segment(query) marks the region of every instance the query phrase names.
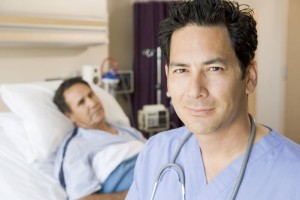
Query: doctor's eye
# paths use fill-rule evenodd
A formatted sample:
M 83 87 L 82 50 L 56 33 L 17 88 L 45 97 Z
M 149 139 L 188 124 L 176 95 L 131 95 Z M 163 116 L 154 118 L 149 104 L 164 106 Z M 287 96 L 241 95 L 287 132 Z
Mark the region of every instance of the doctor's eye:
M 187 70 L 188 69 L 181 68 L 173 70 L 173 73 L 180 73 L 178 74 L 183 73 L 187 72 Z
M 220 67 L 211 67 L 207 70 L 210 71 L 219 71 L 223 69 Z

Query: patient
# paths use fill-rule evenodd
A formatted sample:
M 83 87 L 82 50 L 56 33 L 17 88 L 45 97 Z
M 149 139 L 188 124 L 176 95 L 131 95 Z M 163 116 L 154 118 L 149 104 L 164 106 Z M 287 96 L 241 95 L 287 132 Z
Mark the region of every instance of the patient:
M 105 119 L 105 113 L 101 102 L 88 84 L 80 78 L 76 77 L 64 81 L 59 87 L 56 92 L 53 100 L 61 112 L 65 114 L 76 126 L 75 130 L 67 136 L 61 145 L 58 151 L 55 166 L 56 175 L 59 179 L 61 184 L 66 190 L 69 199 L 112 199 L 124 199 L 133 179 L 134 168 L 137 156 L 144 144 L 145 140 L 141 133 L 132 128 L 108 123 Z

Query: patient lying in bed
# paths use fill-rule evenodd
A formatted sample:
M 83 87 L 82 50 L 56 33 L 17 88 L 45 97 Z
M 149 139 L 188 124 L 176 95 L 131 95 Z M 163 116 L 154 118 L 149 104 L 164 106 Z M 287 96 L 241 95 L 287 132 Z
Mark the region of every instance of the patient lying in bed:
M 108 123 L 105 119 L 105 114 L 101 102 L 87 83 L 80 78 L 72 78 L 63 82 L 55 93 L 54 102 L 62 113 L 63 113 L 75 124 L 77 128 L 65 138 L 58 151 L 55 166 L 56 175 L 65 189 L 70 199 L 90 198 L 100 196 L 103 200 L 105 196 L 114 199 L 124 199 L 133 179 L 133 173 L 136 159 L 143 146 L 145 139 L 140 132 L 132 128 Z

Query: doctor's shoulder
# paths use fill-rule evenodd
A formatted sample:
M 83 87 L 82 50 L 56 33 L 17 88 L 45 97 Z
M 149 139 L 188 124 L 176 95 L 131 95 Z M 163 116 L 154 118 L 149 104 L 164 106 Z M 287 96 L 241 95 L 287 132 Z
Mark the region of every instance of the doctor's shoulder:
M 271 134 L 272 136 L 276 138 L 277 141 L 279 141 L 279 143 L 282 149 L 281 150 L 284 154 L 286 156 L 282 156 L 282 159 L 288 160 L 295 161 L 300 163 L 300 145 L 291 140 L 283 135 L 273 130 Z
M 298 174 L 300 175 L 300 145 L 280 134 L 276 134 L 277 138 L 281 141 L 282 145 L 281 149 L 281 154 L 282 156 L 278 159 L 280 159 L 283 164 L 284 162 L 287 166 L 289 165 L 293 165 L 293 166 L 297 165 L 298 166 L 297 169 Z
M 276 174 L 281 177 L 280 181 L 283 182 L 289 182 L 292 180 L 297 180 L 298 183 L 300 179 L 300 145 L 291 140 L 283 135 L 273 130 L 270 136 L 274 140 L 269 140 L 272 141 L 274 145 L 275 143 L 276 145 L 271 150 L 268 155 L 272 155 L 272 159 L 276 160 L 272 168 L 276 170 Z

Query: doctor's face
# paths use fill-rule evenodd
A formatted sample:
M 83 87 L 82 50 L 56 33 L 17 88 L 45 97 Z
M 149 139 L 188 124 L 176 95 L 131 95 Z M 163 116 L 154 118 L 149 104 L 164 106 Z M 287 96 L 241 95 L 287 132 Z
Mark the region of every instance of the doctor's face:
M 67 89 L 64 93 L 64 98 L 70 109 L 72 111 L 66 114 L 78 127 L 90 129 L 96 129 L 100 125 L 105 122 L 105 116 L 103 107 L 99 99 L 95 94 L 89 87 L 84 84 L 79 83 L 74 85 Z
M 226 27 L 216 26 L 205 27 L 205 26 L 188 25 L 174 32 L 171 39 L 170 54 L 170 65 L 165 67 L 166 72 L 168 89 L 175 109 L 177 114 L 190 131 L 196 134 L 208 134 L 224 130 L 231 127 L 238 120 L 240 116 L 247 116 L 247 95 L 249 91 L 246 83 L 248 79 L 248 74 L 244 80 L 241 79 L 241 70 L 239 66 L 239 62 L 232 47 Z

